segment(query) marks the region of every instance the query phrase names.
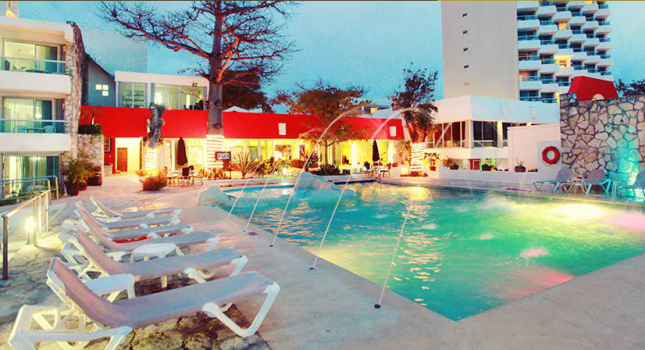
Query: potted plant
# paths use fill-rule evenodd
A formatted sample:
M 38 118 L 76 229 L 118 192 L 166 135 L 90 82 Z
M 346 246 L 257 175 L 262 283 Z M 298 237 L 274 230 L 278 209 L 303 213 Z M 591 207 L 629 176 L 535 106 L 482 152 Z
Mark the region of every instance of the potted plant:
M 454 164 L 454 162 L 450 167 L 451 170 L 457 170 L 459 169 L 459 165 L 458 164 Z
M 487 164 L 482 164 L 481 166 L 481 170 L 484 171 L 491 171 L 491 165 Z
M 64 182 L 67 194 L 70 196 L 77 196 L 79 192 L 80 188 L 80 183 L 86 180 L 87 174 L 87 169 L 85 165 L 78 159 L 70 159 L 67 163 L 62 169 L 62 174 L 64 177 Z
M 85 170 L 83 176 L 83 177 L 79 183 L 79 190 L 84 192 L 87 188 L 88 184 L 88 178 L 90 177 L 94 170 L 94 166 L 90 160 L 85 154 L 81 154 L 80 156 L 79 154 L 78 160 L 81 165 L 84 169 Z
M 519 164 L 515 166 L 515 172 L 526 172 L 526 168 L 523 161 L 518 160 L 517 163 Z

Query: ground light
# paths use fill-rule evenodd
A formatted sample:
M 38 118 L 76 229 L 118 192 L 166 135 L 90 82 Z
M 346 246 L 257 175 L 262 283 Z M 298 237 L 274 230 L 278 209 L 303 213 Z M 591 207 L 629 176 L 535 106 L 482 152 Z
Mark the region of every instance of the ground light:
M 36 222 L 33 216 L 30 216 L 32 217 L 27 218 L 24 228 L 27 234 L 31 235 L 35 232 L 36 228 Z

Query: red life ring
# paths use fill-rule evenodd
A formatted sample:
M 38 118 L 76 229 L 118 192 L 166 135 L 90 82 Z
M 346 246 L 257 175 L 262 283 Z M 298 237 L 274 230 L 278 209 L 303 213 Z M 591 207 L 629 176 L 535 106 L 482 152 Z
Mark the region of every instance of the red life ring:
M 549 146 L 544 149 L 542 153 L 542 157 L 544 162 L 548 164 L 555 164 L 559 161 L 560 157 L 560 153 L 558 149 L 557 148 L 553 146 Z M 549 152 L 553 152 L 553 158 L 549 158 Z

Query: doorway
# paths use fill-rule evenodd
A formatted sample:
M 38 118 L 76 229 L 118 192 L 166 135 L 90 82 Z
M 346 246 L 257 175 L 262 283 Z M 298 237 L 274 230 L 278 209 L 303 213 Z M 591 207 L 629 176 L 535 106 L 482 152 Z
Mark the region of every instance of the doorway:
M 128 168 L 128 155 L 127 148 L 117 148 L 117 172 L 127 172 Z

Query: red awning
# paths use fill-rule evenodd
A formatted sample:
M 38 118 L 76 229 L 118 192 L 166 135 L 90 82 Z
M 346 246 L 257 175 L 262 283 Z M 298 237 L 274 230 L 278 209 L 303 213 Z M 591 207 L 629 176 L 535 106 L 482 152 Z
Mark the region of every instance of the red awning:
M 223 112 L 224 137 L 228 139 L 297 139 L 304 133 L 317 124 L 315 117 L 306 115 L 298 115 L 266 113 Z M 110 138 L 133 137 L 143 137 L 147 135 L 147 119 L 151 113 L 145 108 L 105 107 L 82 106 L 81 124 L 91 124 L 93 114 L 95 123 L 103 125 L 103 131 L 106 137 Z M 190 110 L 168 110 L 163 116 L 165 123 L 162 129 L 162 138 L 205 138 L 207 131 L 207 112 Z M 355 128 L 366 130 L 369 137 L 376 133 L 375 139 L 393 140 L 403 139 L 402 119 L 393 119 L 386 122 L 387 119 L 380 118 L 347 117 L 342 120 Z
M 617 98 L 618 96 L 616 89 L 613 82 L 584 76 L 578 76 L 573 79 L 568 93 L 576 93 L 578 101 L 592 101 L 597 95 L 601 96 L 601 99 L 606 99 Z

